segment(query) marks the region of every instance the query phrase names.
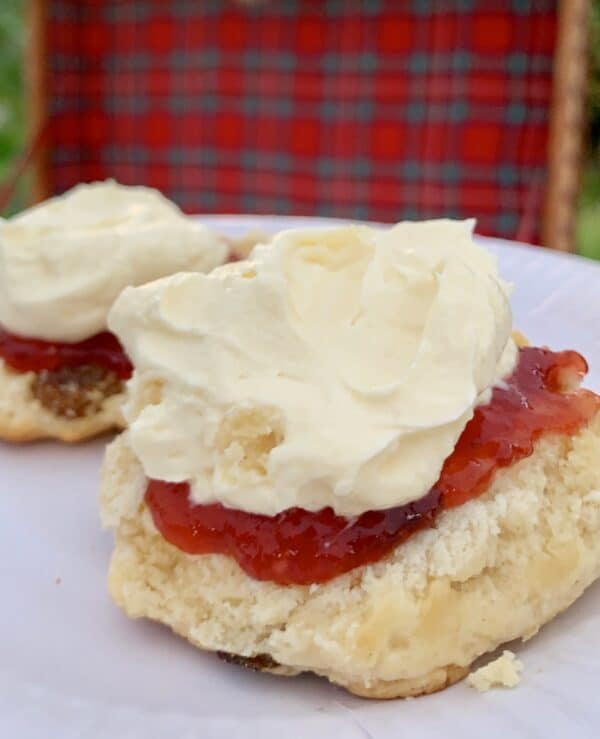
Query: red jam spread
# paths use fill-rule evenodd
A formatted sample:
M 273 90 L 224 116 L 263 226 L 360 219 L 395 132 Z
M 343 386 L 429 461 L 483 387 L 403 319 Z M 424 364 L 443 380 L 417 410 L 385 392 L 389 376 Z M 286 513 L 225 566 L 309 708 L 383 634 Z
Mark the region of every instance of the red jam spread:
M 574 351 L 554 352 L 547 349 L 529 347 L 520 350 L 519 362 L 505 385 L 494 389 L 490 403 L 477 408 L 443 467 L 437 483 L 424 497 L 410 504 L 384 510 L 367 512 L 353 519 L 337 516 L 330 507 L 314 512 L 292 508 L 270 517 L 227 508 L 219 504 L 195 505 L 189 501 L 189 484 L 150 480 L 144 497 L 158 529 L 167 541 L 189 554 L 220 553 L 234 557 L 244 571 L 256 579 L 273 581 L 283 585 L 323 582 L 361 565 L 379 560 L 418 529 L 431 524 L 440 511 L 456 506 L 485 492 L 496 471 L 530 455 L 535 442 L 542 434 L 552 432 L 573 434 L 600 410 L 600 397 L 587 390 L 566 391 L 588 371 L 586 361 Z
M 53 371 L 66 367 L 76 367 L 84 365 L 98 365 L 114 372 L 120 379 L 128 379 L 131 375 L 133 368 L 118 339 L 111 332 L 103 332 L 83 341 L 76 343 L 53 342 L 13 335 L 0 328 L 0 358 L 4 360 L 9 367 L 19 372 L 30 372 Z

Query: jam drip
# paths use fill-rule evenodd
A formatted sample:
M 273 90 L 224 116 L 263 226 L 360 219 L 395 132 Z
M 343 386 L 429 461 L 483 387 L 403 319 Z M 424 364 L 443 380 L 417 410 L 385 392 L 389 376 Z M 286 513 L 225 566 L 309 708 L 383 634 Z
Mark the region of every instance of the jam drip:
M 122 380 L 127 379 L 131 376 L 133 368 L 118 339 L 111 332 L 103 332 L 83 341 L 76 343 L 53 342 L 16 336 L 0 328 L 0 356 L 10 368 L 19 372 L 32 372 L 53 371 L 68 367 L 79 367 L 85 365 L 96 365 L 113 372 Z
M 337 516 L 330 507 L 314 512 L 292 508 L 270 517 L 227 508 L 219 504 L 195 505 L 189 501 L 189 484 L 149 480 L 145 500 L 156 526 L 166 540 L 183 551 L 191 554 L 220 553 L 234 557 L 244 571 L 256 579 L 274 581 L 283 585 L 323 582 L 361 565 L 379 560 L 418 529 L 431 525 L 439 512 L 485 493 L 496 471 L 530 455 L 537 439 L 544 433 L 556 432 L 572 435 L 600 409 L 600 397 L 587 390 L 568 391 L 588 372 L 584 358 L 572 351 L 556 352 L 541 348 L 528 347 L 521 350 L 517 366 L 505 385 L 494 389 L 490 403 L 478 407 L 461 435 L 453 452 L 445 461 L 438 481 L 424 497 L 410 504 L 380 511 L 369 511 L 353 519 Z

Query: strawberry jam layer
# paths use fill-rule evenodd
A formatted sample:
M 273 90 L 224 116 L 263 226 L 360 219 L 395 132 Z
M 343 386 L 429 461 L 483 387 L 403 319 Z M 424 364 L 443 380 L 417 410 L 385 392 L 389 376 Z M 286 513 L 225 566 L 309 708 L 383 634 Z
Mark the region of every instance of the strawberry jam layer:
M 18 372 L 32 372 L 53 371 L 68 367 L 79 367 L 85 365 L 96 365 L 112 371 L 121 379 L 129 379 L 133 368 L 118 339 L 111 332 L 103 332 L 83 341 L 76 343 L 53 342 L 13 335 L 0 328 L 0 357 L 10 367 Z
M 189 501 L 189 484 L 149 480 L 145 500 L 157 528 L 168 542 L 190 554 L 221 553 L 233 557 L 247 574 L 259 580 L 271 580 L 283 585 L 323 582 L 361 565 L 379 560 L 416 531 L 432 524 L 438 512 L 458 505 L 485 492 L 497 471 L 531 455 L 536 439 L 545 433 L 555 432 L 572 435 L 600 410 L 600 397 L 587 390 L 566 391 L 587 373 L 586 361 L 574 351 L 554 352 L 541 348 L 528 347 L 521 350 L 518 363 L 505 385 L 494 389 L 490 403 L 478 407 L 461 435 L 453 452 L 445 461 L 438 481 L 424 497 L 410 504 L 384 510 L 367 512 L 353 519 L 337 516 L 330 507 L 314 512 L 292 508 L 270 517 L 227 508 L 219 504 L 195 505 Z

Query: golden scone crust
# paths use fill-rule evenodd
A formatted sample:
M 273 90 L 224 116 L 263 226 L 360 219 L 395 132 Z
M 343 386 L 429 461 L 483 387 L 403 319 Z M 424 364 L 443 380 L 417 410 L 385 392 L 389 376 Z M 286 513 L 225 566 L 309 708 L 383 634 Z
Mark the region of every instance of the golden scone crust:
M 110 430 L 123 428 L 125 424 L 120 410 L 124 397 L 124 392 L 107 397 L 103 403 L 100 411 L 91 415 L 79 418 L 69 419 L 55 415 L 43 407 L 33 395 L 31 389 L 34 373 L 19 373 L 11 370 L 0 359 L 0 439 L 12 442 L 25 442 L 43 439 L 56 439 L 66 442 L 79 442 Z
M 199 647 L 249 659 L 261 656 L 265 669 L 287 675 L 310 670 L 364 697 L 385 698 L 419 695 L 441 689 L 463 677 L 476 658 L 515 638 L 529 639 L 545 623 L 572 603 L 600 573 L 600 414 L 576 436 L 553 435 L 542 439 L 530 457 L 500 472 L 486 494 L 440 515 L 433 528 L 419 532 L 379 563 L 361 567 L 321 585 L 285 587 L 249 578 L 232 559 L 221 555 L 190 556 L 173 547 L 158 534 L 143 503 L 145 476 L 130 448 L 126 431 L 109 446 L 103 470 L 101 501 L 103 523 L 115 530 L 115 548 L 109 572 L 109 589 L 114 600 L 132 617 L 147 617 L 164 623 Z

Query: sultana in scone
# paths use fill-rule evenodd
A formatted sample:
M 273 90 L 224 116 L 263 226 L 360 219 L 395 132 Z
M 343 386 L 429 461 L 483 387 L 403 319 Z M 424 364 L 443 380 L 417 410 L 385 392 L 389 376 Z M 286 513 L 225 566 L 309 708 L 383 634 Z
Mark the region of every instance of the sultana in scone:
M 66 367 L 56 371 L 28 372 L 17 372 L 8 367 L 0 359 L 0 438 L 13 442 L 25 442 L 45 438 L 52 438 L 67 442 L 79 442 L 110 430 L 124 428 L 124 423 L 121 408 L 125 398 L 123 380 L 113 372 L 97 365 L 74 367 Z

